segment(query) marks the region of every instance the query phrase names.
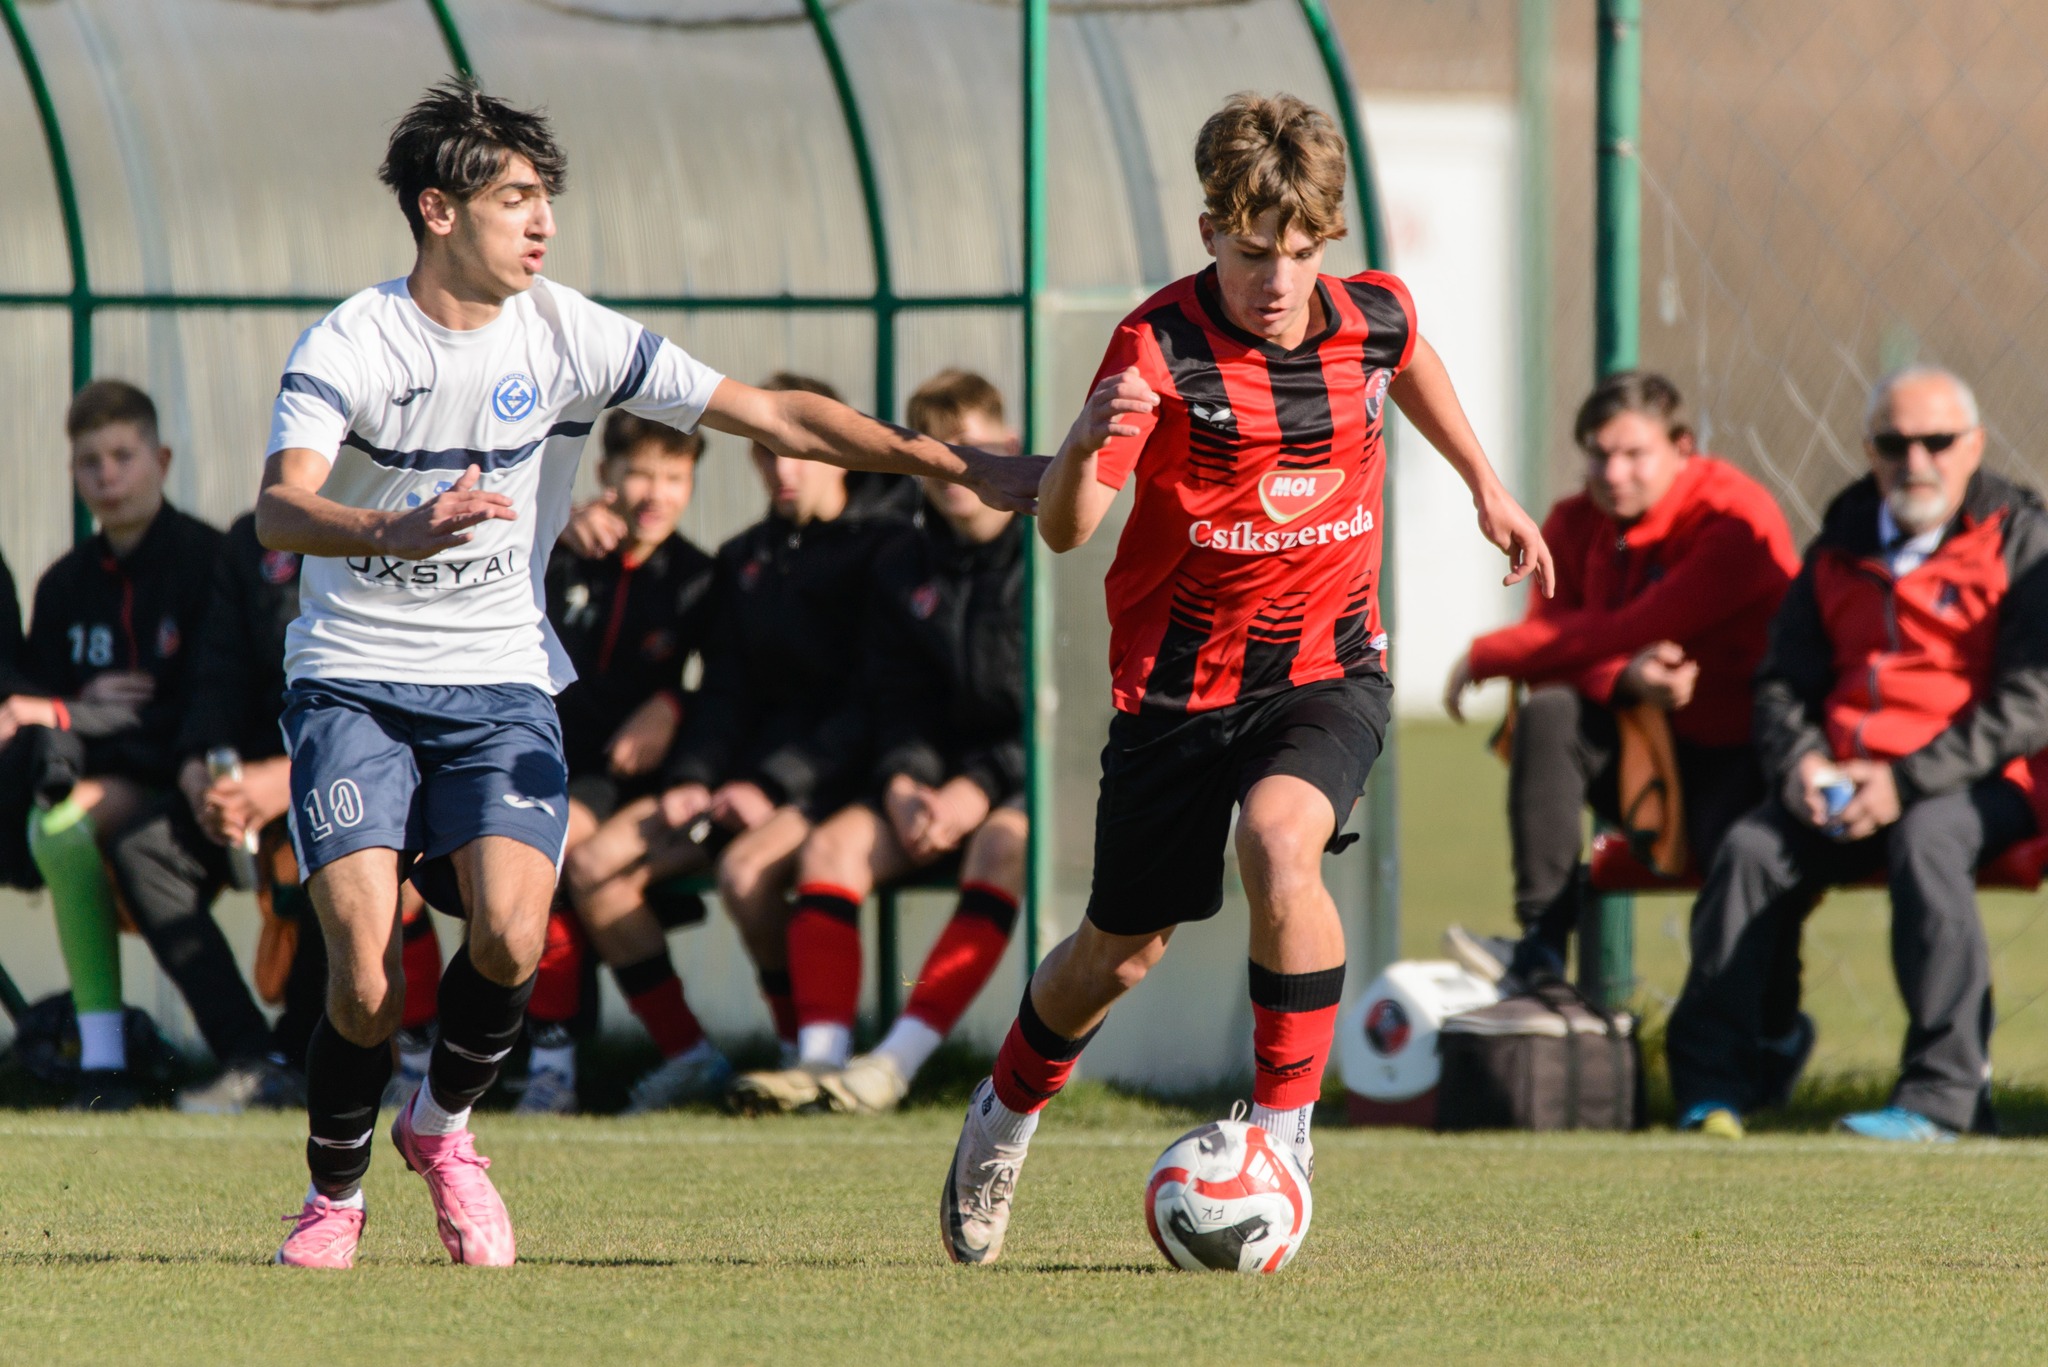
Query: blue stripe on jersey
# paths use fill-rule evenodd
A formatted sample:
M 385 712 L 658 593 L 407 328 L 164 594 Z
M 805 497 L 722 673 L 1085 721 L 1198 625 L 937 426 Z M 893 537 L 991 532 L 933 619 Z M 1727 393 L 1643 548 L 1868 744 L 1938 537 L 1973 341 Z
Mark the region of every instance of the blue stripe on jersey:
M 487 473 L 517 465 L 529 458 L 548 440 L 559 436 L 586 437 L 593 428 L 593 423 L 564 421 L 554 424 L 542 437 L 515 448 L 484 450 L 469 448 L 451 448 L 440 450 L 394 451 L 378 447 L 351 430 L 343 443 L 363 451 L 376 463 L 386 467 L 413 470 L 462 470 L 473 464 Z
M 296 392 L 319 398 L 328 404 L 345 419 L 349 416 L 344 399 L 336 388 L 322 380 L 302 372 L 287 372 L 282 377 L 280 392 Z
M 643 327 L 638 339 L 626 375 L 617 389 L 606 401 L 605 408 L 615 407 L 634 397 L 644 384 L 655 357 L 664 341 L 663 337 Z

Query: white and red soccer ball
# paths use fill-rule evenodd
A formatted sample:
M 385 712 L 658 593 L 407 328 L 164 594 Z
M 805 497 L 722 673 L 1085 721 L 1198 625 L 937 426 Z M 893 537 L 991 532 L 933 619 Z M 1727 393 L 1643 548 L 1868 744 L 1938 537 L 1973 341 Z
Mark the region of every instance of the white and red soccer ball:
M 1286 1265 L 1300 1246 L 1313 1217 L 1309 1177 L 1286 1144 L 1276 1144 L 1261 1127 L 1235 1120 L 1219 1120 L 1190 1131 L 1170 1145 L 1155 1164 L 1145 1190 L 1145 1216 L 1153 1241 L 1170 1263 L 1186 1271 L 1217 1270 L 1252 1274 L 1273 1273 Z

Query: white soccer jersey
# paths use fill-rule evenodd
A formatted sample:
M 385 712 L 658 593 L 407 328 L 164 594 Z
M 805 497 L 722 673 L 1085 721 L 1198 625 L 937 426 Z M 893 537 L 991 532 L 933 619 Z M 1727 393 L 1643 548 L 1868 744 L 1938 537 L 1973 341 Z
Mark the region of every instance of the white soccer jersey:
M 334 461 L 320 494 L 348 506 L 382 509 L 412 508 L 447 487 L 472 463 L 481 469 L 481 488 L 508 495 L 518 520 L 489 520 L 472 529 L 470 542 L 425 559 L 305 557 L 299 615 L 287 632 L 286 675 L 439 684 L 528 683 L 557 692 L 576 676 L 545 615 L 545 572 L 550 551 L 570 515 L 573 478 L 587 437 L 603 411 L 617 406 L 686 431 L 695 428 L 722 377 L 652 331 L 543 277 L 507 301 L 498 319 L 479 329 L 452 332 L 425 317 L 401 278 L 360 292 L 303 334 L 286 364 L 267 449 L 308 448 Z

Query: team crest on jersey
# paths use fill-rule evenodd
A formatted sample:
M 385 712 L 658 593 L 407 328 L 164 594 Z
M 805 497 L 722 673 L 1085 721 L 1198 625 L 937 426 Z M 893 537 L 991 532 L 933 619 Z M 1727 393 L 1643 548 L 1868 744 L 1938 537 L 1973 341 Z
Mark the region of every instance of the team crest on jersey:
M 176 620 L 167 615 L 160 620 L 156 641 L 156 652 L 159 659 L 168 659 L 174 657 L 180 649 L 182 638 Z
M 1330 499 L 1344 483 L 1345 473 L 1335 467 L 1311 470 L 1273 470 L 1260 479 L 1258 489 L 1261 502 L 1269 517 L 1276 523 L 1283 525 L 1314 510 Z
M 1389 388 L 1392 373 L 1384 368 L 1376 371 L 1367 380 L 1365 391 L 1365 404 L 1369 421 L 1376 422 L 1380 420 L 1383 410 L 1384 400 Z
M 649 632 L 643 637 L 641 652 L 643 658 L 654 661 L 661 661 L 672 657 L 676 652 L 678 642 L 675 633 L 665 628 L 659 628 Z
M 921 621 L 929 619 L 937 609 L 940 595 L 936 584 L 928 583 L 919 587 L 912 592 L 909 599 L 909 606 L 914 616 Z
M 265 581 L 274 586 L 281 586 L 290 582 L 299 570 L 299 557 L 297 553 L 267 549 L 263 554 L 260 564 L 260 571 Z
M 758 558 L 749 561 L 739 570 L 739 584 L 742 592 L 751 592 L 757 587 L 764 572 L 763 561 Z
M 533 411 L 538 399 L 538 389 L 531 377 L 522 372 L 512 372 L 499 379 L 492 392 L 492 407 L 498 417 L 507 422 L 519 421 Z

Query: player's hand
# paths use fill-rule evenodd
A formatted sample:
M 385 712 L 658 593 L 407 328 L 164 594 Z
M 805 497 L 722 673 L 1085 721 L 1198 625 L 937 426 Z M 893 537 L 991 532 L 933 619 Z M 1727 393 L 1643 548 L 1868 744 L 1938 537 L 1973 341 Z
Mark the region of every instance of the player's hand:
M 7 744 L 21 728 L 31 726 L 56 727 L 57 715 L 52 699 L 15 695 L 0 702 L 0 745 Z
M 626 538 L 629 529 L 624 519 L 615 509 L 616 492 L 608 488 L 595 499 L 575 507 L 558 540 L 558 545 L 583 558 L 594 559 L 609 555 Z
M 1698 662 L 1687 657 L 1683 647 L 1671 641 L 1661 641 L 1647 647 L 1636 655 L 1625 669 L 1618 683 L 1618 690 L 1623 695 L 1669 712 L 1685 708 L 1692 700 L 1699 673 Z
M 516 513 L 508 495 L 480 489 L 481 468 L 471 464 L 449 488 L 401 514 L 391 516 L 376 537 L 379 553 L 401 559 L 423 559 L 472 540 L 469 530 L 490 520 L 516 520 Z
M 138 670 L 109 671 L 96 676 L 81 689 L 79 698 L 83 701 L 135 708 L 139 708 L 147 704 L 154 696 L 156 684 L 154 678 L 146 672 Z
M 744 780 L 725 783 L 712 795 L 709 810 L 713 820 L 730 829 L 741 831 L 751 830 L 768 820 L 777 806 L 758 785 Z
M 1844 840 L 1863 840 L 1898 821 L 1902 813 L 1902 804 L 1890 763 L 1852 758 L 1840 766 L 1842 774 L 1855 785 L 1855 792 L 1835 820 Z
M 1801 757 L 1794 769 L 1788 776 L 1781 798 L 1788 811 L 1814 829 L 1825 831 L 1830 824 L 1826 798 L 1821 789 L 1839 773 L 1831 760 L 1820 752 L 1810 752 Z
M 1067 446 L 1081 455 L 1093 455 L 1113 437 L 1138 437 L 1145 431 L 1133 418 L 1156 412 L 1161 398 L 1144 379 L 1135 365 L 1119 373 L 1107 376 L 1094 387 L 1069 433 Z
M 890 779 L 884 794 L 884 810 L 898 842 L 906 851 L 912 853 L 925 843 L 932 816 L 929 798 L 932 790 L 904 774 L 896 774 Z
M 631 778 L 650 772 L 667 752 L 676 734 L 679 719 L 675 703 L 670 696 L 659 694 L 648 698 L 627 720 L 612 737 L 607 756 L 611 772 L 618 777 Z
M 990 507 L 1003 511 L 1031 515 L 1037 512 L 1039 487 L 1045 470 L 1050 464 L 1050 458 L 1032 455 L 1011 455 L 968 447 L 952 447 L 967 465 L 966 475 L 960 482 Z
M 238 844 L 257 821 L 257 810 L 244 781 L 223 777 L 213 781 L 204 793 L 197 814 L 199 824 L 209 839 L 222 846 Z
M 686 829 L 705 814 L 711 806 L 712 792 L 703 784 L 689 783 L 665 790 L 659 800 L 659 810 L 663 821 L 671 829 Z
M 991 806 L 980 786 L 965 778 L 955 778 L 937 789 L 927 789 L 922 802 L 928 816 L 916 845 L 906 845 L 906 849 L 915 859 L 924 860 L 935 858 L 956 848 L 987 818 Z
M 1462 724 L 1465 719 L 1463 711 L 1463 695 L 1474 686 L 1469 653 L 1459 655 L 1446 680 L 1443 695 L 1443 705 L 1446 712 L 1453 720 Z
M 1512 568 L 1503 581 L 1504 586 L 1513 586 L 1534 574 L 1538 588 L 1545 597 L 1555 596 L 1555 569 L 1552 555 L 1537 524 L 1498 482 L 1490 484 L 1475 500 L 1480 529 L 1485 538 L 1508 556 Z

